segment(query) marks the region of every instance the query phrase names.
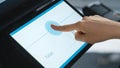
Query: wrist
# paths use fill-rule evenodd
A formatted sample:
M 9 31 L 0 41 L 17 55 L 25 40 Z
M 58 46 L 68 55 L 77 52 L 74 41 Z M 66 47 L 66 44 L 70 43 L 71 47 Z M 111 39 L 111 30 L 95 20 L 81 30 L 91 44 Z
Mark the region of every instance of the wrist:
M 113 29 L 111 29 L 111 33 L 113 33 L 113 38 L 116 39 L 120 39 L 120 22 L 114 22 L 114 26 L 115 25 Z

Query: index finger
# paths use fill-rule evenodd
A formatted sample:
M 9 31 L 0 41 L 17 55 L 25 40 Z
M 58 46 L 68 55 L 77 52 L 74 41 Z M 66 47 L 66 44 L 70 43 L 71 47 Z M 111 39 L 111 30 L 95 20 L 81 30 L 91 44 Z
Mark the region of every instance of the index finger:
M 66 25 L 60 26 L 51 25 L 51 27 L 55 30 L 62 31 L 66 31 L 64 32 L 68 31 L 77 30 L 79 25 L 79 22 L 76 22 L 78 23 Z

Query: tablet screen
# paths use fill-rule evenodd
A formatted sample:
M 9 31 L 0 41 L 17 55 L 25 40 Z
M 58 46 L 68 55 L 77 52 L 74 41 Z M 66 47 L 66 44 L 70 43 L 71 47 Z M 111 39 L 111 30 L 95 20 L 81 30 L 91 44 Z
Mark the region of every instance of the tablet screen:
M 53 6 L 48 9 L 31 20 L 27 22 L 23 25 L 12 32 L 11 31 L 10 36 L 20 44 L 20 46 L 21 46 L 39 62 L 43 67 L 48 68 L 62 68 L 68 64 L 77 54 L 81 52 L 84 47 L 86 47 L 87 43 L 80 41 L 76 41 L 74 37 L 74 31 L 68 32 L 63 32 L 57 31 L 51 28 L 51 24 L 60 25 L 62 25 L 74 23 L 80 21 L 82 18 L 82 16 L 81 16 L 65 2 L 66 1 L 61 0 Z

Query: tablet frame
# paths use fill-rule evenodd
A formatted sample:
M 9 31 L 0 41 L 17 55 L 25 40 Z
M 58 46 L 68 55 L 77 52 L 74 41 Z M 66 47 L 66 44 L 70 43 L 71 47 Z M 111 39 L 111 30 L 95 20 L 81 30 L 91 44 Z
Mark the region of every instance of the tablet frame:
M 16 41 L 9 35 L 10 33 L 18 28 L 33 18 L 39 14 L 45 11 L 46 10 L 60 1 L 62 0 L 55 0 L 55 1 L 49 4 L 43 8 L 42 7 L 39 11 L 35 11 L 39 8 L 38 7 L 36 8 L 35 6 L 34 10 L 27 14 L 25 14 L 25 16 L 20 19 L 19 19 L 15 21 L 20 23 L 14 23 L 5 29 L 5 32 L 3 32 L 5 36 L 6 34 L 7 40 L 7 42 L 8 40 L 10 45 L 16 45 L 13 47 L 17 50 L 24 56 L 33 63 L 36 67 L 37 68 L 43 68 L 43 66 L 34 58 L 19 44 L 16 42 L 18 41 Z M 91 44 L 87 44 L 86 48 L 85 46 L 84 49 L 77 54 L 65 67 L 65 68 L 69 68 L 83 55 L 91 46 Z M 64 0 L 61 1 L 64 1 L 72 8 L 81 16 L 84 17 L 84 15 L 83 15 L 71 5 L 68 1 Z

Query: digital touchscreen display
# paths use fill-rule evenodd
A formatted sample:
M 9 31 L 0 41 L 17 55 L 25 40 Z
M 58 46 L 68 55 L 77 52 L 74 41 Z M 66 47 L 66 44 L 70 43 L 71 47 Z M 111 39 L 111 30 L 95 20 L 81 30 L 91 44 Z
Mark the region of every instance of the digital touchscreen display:
M 80 41 L 76 41 L 74 37 L 74 31 L 68 32 L 60 32 L 55 30 L 51 28 L 51 24 L 59 25 L 63 25 L 70 24 L 80 21 L 82 18 L 83 17 L 79 14 L 64 1 L 62 0 L 61 1 L 57 3 L 53 6 L 48 9 L 31 20 L 27 22 L 23 25 L 12 32 L 11 31 L 10 36 L 20 44 L 20 46 L 21 46 L 39 62 L 43 67 L 48 68 L 62 68 L 68 64 L 74 57 L 86 47 L 87 43 L 85 42 Z

